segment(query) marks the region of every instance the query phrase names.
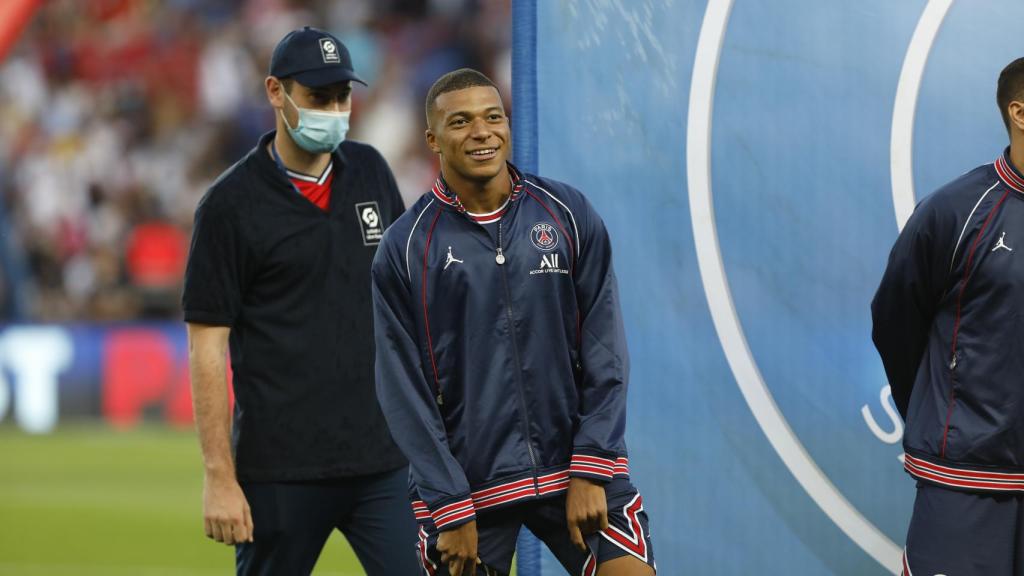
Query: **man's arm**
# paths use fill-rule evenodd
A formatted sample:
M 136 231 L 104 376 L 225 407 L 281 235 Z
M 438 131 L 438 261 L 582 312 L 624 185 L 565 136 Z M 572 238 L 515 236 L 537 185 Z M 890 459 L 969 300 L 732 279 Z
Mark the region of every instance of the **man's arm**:
M 253 541 L 253 522 L 249 505 L 237 481 L 230 445 L 231 423 L 227 377 L 227 344 L 230 328 L 188 323 L 188 348 L 194 413 L 204 462 L 204 528 L 206 536 L 229 545 Z
M 906 419 L 914 381 L 926 347 L 929 333 L 939 303 L 945 290 L 951 264 L 952 248 L 950 241 L 956 234 L 955 218 L 939 198 L 929 197 L 920 203 L 897 239 L 890 253 L 887 267 L 871 304 L 873 325 L 872 338 L 882 360 L 889 381 L 894 402 L 902 417 Z
M 204 525 L 207 536 L 227 544 L 252 540 L 252 521 L 248 505 L 237 482 L 230 446 L 231 416 L 229 407 L 226 359 L 228 336 L 241 307 L 246 278 L 251 270 L 250 248 L 240 231 L 235 204 L 231 202 L 230 188 L 218 189 L 215 185 L 202 199 L 196 209 L 192 240 L 185 274 L 182 298 L 183 311 L 188 330 L 189 361 L 194 411 L 204 462 Z
M 574 276 L 580 317 L 579 365 L 581 382 L 580 423 L 575 435 L 566 505 L 567 519 L 572 540 L 580 549 L 585 549 L 583 538 L 586 534 L 607 528 L 607 504 L 604 485 L 611 480 L 620 457 L 625 457 L 626 449 L 624 440 L 627 384 L 629 364 L 617 285 L 612 263 L 611 244 L 602 219 L 584 199 L 581 212 L 576 215 L 580 230 L 579 256 Z
M 469 573 L 478 560 L 475 513 L 468 482 L 460 465 L 451 453 L 443 420 L 436 398 L 436 391 L 424 376 L 411 302 L 410 290 L 404 266 L 398 265 L 394 249 L 388 241 L 389 230 L 377 253 L 372 267 L 372 286 L 376 351 L 376 382 L 378 399 L 394 440 L 410 462 L 410 471 L 420 496 L 429 510 L 435 526 L 441 531 L 437 547 L 452 574 Z

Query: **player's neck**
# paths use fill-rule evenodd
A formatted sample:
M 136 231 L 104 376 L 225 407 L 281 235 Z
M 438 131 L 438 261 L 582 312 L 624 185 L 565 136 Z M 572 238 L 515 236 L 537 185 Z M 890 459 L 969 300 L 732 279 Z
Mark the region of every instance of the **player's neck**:
M 331 153 L 323 153 L 319 154 L 311 153 L 299 147 L 288 134 L 283 125 L 278 127 L 273 143 L 284 167 L 292 171 L 314 176 L 321 175 L 330 161 Z
M 451 192 L 457 195 L 464 208 L 469 212 L 479 214 L 484 214 L 496 211 L 500 208 L 511 193 L 512 187 L 508 168 L 506 163 L 496 176 L 484 181 L 468 179 L 461 176 L 454 170 L 446 170 L 442 166 L 442 174 Z

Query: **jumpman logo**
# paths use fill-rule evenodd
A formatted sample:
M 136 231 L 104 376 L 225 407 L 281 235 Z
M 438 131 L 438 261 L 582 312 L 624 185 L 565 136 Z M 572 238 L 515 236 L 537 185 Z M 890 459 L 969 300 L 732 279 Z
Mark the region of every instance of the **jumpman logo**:
M 457 259 L 453 256 L 452 251 L 452 247 L 450 246 L 448 247 L 446 263 L 443 269 L 445 270 L 453 263 L 464 263 L 463 260 Z
M 1014 250 L 1005 244 L 1004 240 L 1006 233 L 1003 231 L 995 246 L 991 251 L 992 253 L 1001 248 L 1011 252 Z

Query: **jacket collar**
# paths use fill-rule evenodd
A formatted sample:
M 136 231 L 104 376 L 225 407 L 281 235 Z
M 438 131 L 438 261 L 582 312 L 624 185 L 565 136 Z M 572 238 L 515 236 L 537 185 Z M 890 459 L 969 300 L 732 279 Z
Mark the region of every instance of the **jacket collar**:
M 1008 146 L 1002 155 L 995 161 L 994 165 L 997 173 L 1000 179 L 1005 185 L 1019 193 L 1024 194 L 1024 176 L 1015 168 L 1010 160 L 1010 150 Z
M 442 174 L 438 175 L 431 189 L 431 194 L 442 203 L 451 207 L 457 211 L 464 214 L 481 223 L 487 223 L 496 221 L 502 216 L 521 194 L 525 183 L 522 173 L 510 162 L 508 162 L 509 173 L 513 188 L 509 198 L 497 211 L 484 215 L 469 214 L 456 194 L 450 190 Z

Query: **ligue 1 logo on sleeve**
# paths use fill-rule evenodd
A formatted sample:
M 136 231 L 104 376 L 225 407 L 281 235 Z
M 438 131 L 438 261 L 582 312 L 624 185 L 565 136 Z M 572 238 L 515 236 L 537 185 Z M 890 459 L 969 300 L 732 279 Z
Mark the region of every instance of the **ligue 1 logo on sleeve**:
M 384 229 L 380 217 L 380 210 L 376 201 L 370 201 L 355 204 L 356 214 L 360 223 L 364 244 L 367 246 L 378 245 L 382 237 Z
M 533 226 L 530 237 L 533 244 L 537 249 L 543 252 L 549 252 L 558 246 L 558 236 L 553 226 L 547 223 L 538 223 Z

